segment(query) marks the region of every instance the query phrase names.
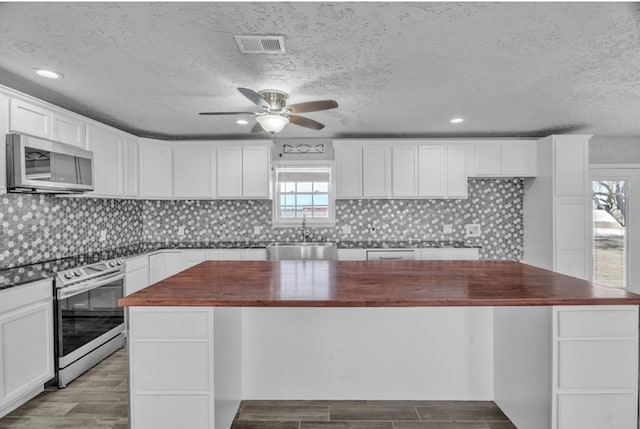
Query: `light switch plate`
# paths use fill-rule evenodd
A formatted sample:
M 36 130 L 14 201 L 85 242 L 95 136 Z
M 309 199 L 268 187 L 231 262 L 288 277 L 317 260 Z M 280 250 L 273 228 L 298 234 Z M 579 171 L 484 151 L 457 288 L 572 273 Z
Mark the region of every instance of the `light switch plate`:
M 444 224 L 443 227 L 443 233 L 448 234 L 452 233 L 453 231 L 453 225 L 451 224 Z
M 480 224 L 465 224 L 465 236 L 466 238 L 479 237 L 481 236 L 481 228 Z
M 181 236 L 185 234 L 185 230 L 184 226 L 179 226 L 178 229 L 177 234 Z
M 255 235 L 259 235 L 261 232 L 261 227 L 257 226 L 254 226 L 253 229 L 253 234 Z
M 102 241 L 106 241 L 107 235 L 107 231 L 105 230 L 101 230 L 99 240 Z
M 351 226 L 349 225 L 343 225 L 341 228 L 343 234 L 351 234 Z

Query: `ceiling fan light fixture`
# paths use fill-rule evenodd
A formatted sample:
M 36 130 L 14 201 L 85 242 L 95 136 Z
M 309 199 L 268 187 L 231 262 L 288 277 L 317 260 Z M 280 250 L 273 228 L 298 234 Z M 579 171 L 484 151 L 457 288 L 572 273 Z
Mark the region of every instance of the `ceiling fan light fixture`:
M 263 129 L 268 132 L 272 134 L 278 133 L 283 130 L 285 126 L 289 123 L 289 119 L 285 116 L 273 114 L 267 114 L 256 117 L 256 119 Z

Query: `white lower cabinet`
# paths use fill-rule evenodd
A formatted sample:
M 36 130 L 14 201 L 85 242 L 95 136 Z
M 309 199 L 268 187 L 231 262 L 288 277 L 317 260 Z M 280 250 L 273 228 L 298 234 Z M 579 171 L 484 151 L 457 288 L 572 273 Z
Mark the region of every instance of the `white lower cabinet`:
M 519 429 L 538 429 L 544 427 L 555 429 L 638 429 L 638 306 L 556 306 L 552 307 L 495 307 L 494 313 L 494 400 Z
M 182 251 L 160 251 L 162 252 L 151 254 L 149 257 L 149 283 L 152 284 L 158 282 L 175 274 L 183 270 L 184 269 L 182 255 Z
M 424 248 L 417 250 L 416 259 L 423 260 L 479 260 L 479 248 Z
M 261 249 L 212 249 L 207 252 L 207 260 L 254 260 L 258 261 L 263 260 L 267 260 L 267 256 L 266 249 L 259 248 Z
M 0 291 L 0 417 L 10 412 L 43 391 L 45 382 L 53 378 L 54 374 L 53 325 L 53 291 L 52 280 L 48 279 Z
M 367 261 L 367 253 L 366 249 L 337 249 L 337 259 L 341 261 Z
M 126 275 L 124 296 L 129 295 L 148 286 L 150 284 L 149 269 L 149 257 L 146 253 L 142 255 L 133 257 L 126 260 Z

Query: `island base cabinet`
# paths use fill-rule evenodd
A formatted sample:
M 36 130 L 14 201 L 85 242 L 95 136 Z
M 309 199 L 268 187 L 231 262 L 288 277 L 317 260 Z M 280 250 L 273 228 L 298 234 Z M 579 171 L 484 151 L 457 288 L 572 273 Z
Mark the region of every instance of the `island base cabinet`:
M 129 338 L 131 429 L 149 429 L 153 428 L 174 429 L 209 429 L 230 427 L 240 402 L 240 320 L 239 309 L 229 308 L 216 308 L 155 307 L 151 308 L 131 307 L 129 315 L 131 321 Z
M 494 400 L 519 429 L 537 429 L 543 427 L 554 429 L 638 429 L 638 306 L 556 306 L 552 307 L 496 307 L 494 311 Z

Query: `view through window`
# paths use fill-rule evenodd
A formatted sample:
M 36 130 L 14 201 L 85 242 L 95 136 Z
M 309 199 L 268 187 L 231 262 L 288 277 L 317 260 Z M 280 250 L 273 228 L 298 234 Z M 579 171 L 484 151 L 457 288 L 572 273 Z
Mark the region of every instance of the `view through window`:
M 317 223 L 327 223 L 333 221 L 333 203 L 331 177 L 331 165 L 281 165 L 276 167 L 276 193 L 275 197 L 276 207 L 274 207 L 276 216 L 275 222 L 280 224 L 299 223 L 304 217 L 310 224 Z
M 624 179 L 596 179 L 592 180 L 593 216 L 593 281 L 609 286 L 626 287 L 627 283 L 628 225 L 628 205 L 629 197 L 628 193 L 629 187 L 628 181 Z

